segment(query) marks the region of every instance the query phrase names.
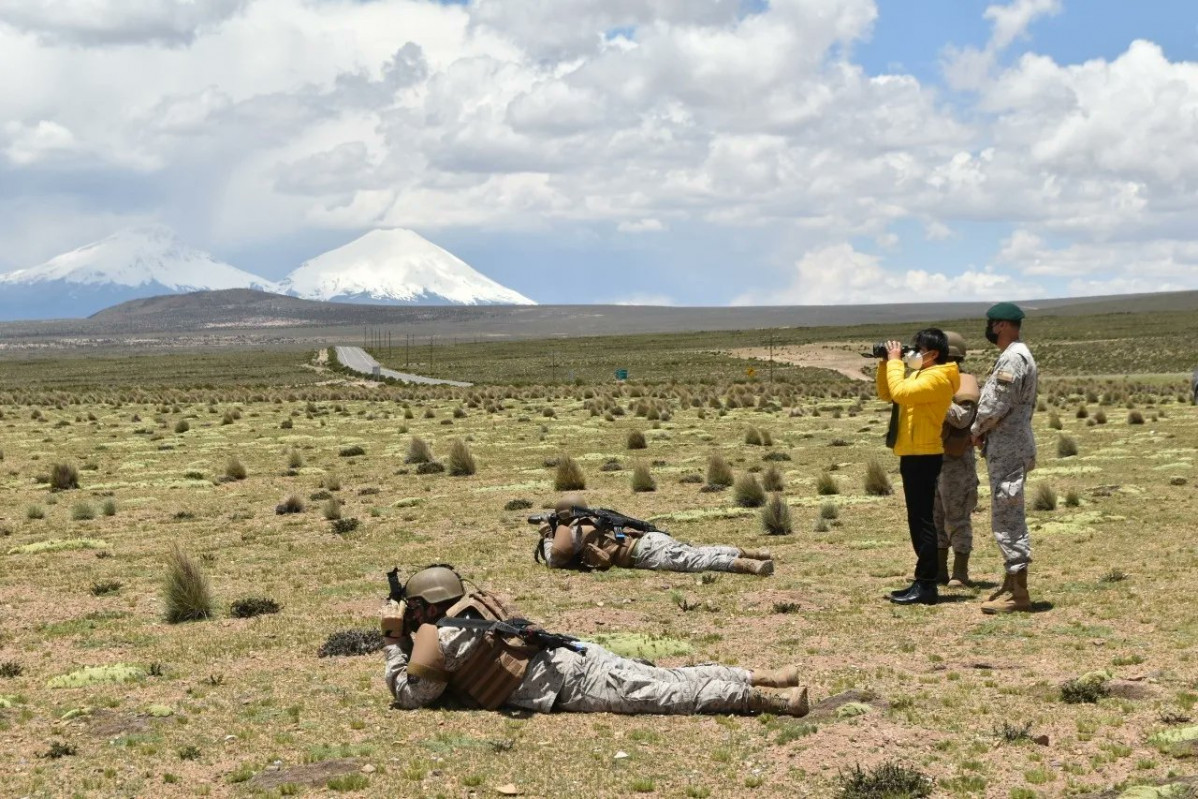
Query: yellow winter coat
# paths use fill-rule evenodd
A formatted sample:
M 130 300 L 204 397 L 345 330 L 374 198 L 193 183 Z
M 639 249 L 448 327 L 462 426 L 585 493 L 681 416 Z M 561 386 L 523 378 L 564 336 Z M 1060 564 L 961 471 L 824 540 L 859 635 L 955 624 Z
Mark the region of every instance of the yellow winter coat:
M 888 360 L 878 370 L 876 382 L 878 397 L 884 401 L 892 401 L 900 406 L 897 433 L 893 451 L 898 456 L 943 454 L 941 431 L 944 420 L 960 384 L 960 377 L 957 364 L 951 363 L 934 365 L 905 376 L 905 368 L 902 360 Z

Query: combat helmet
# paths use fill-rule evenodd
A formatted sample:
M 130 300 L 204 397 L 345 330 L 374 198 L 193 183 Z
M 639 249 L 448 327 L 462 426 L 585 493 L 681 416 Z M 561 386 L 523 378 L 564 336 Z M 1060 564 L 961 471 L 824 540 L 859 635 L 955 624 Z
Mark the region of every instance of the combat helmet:
M 460 577 L 451 567 L 444 565 L 433 565 L 419 571 L 410 577 L 404 587 L 404 599 L 418 598 L 429 604 L 436 604 L 457 599 L 465 595 L 466 589 Z
M 958 333 L 951 331 L 944 331 L 947 342 L 947 351 L 946 356 L 950 359 L 964 359 L 967 354 L 967 348 L 964 338 Z

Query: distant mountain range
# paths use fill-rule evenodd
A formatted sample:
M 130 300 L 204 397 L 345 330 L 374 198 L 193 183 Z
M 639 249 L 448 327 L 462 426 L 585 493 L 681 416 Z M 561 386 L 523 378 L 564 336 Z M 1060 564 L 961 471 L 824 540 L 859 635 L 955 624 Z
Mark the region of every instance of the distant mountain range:
M 345 245 L 307 261 L 281 281 L 274 282 L 228 264 L 181 242 L 172 230 L 161 225 L 124 229 L 106 238 L 55 257 L 41 265 L 0 274 L 0 319 L 18 320 L 86 317 L 110 306 L 146 297 L 235 289 L 250 289 L 312 300 L 389 305 L 452 305 L 535 304 L 532 300 L 486 277 L 457 257 L 408 229 L 374 230 Z

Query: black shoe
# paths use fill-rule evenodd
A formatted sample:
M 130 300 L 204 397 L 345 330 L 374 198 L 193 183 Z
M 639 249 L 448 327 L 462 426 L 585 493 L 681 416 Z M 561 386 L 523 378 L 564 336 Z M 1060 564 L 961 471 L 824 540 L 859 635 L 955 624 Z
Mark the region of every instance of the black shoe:
M 927 583 L 917 583 L 905 594 L 889 599 L 893 603 L 903 605 L 919 604 L 932 605 L 936 604 L 938 600 L 938 592 L 934 582 Z
M 918 581 L 914 581 L 907 587 L 889 592 L 889 598 L 895 598 L 903 596 L 913 591 L 918 587 Z

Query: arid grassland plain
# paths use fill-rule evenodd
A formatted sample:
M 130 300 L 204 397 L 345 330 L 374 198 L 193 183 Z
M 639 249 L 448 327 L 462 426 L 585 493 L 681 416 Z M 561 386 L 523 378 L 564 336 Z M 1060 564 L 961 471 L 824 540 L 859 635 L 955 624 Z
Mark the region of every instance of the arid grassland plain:
M 817 347 L 850 364 L 873 341 L 915 331 L 872 326 L 568 339 L 371 350 L 386 367 L 473 382 L 473 388 L 375 386 L 326 364 L 327 351 L 234 349 L 188 354 L 0 360 L 0 767 L 6 796 L 367 796 L 994 797 L 1120 796 L 1130 785 L 1188 784 L 1198 752 L 1198 409 L 1191 404 L 1189 375 L 1198 363 L 1191 311 L 1028 319 L 1024 333 L 1041 367 L 1037 468 L 1029 478 L 1034 613 L 984 617 L 978 606 L 1001 577 L 984 488 L 975 517 L 974 589 L 947 589 L 939 606 L 895 608 L 883 596 L 904 583 L 911 560 L 896 460 L 882 444 L 889 412 L 867 379 L 768 357 L 770 347 Z M 452 563 L 471 581 L 505 595 L 542 624 L 671 666 L 706 661 L 765 667 L 799 664 L 816 704 L 809 718 L 524 715 L 447 709 L 407 712 L 390 709 L 380 653 L 334 654 L 378 647 L 377 620 L 391 566 L 406 574 L 438 561 Z M 533 561 L 534 530 L 524 517 L 557 500 L 559 475 L 571 461 L 581 470 L 586 502 L 650 519 L 682 540 L 772 548 L 779 566 L 774 576 L 551 572 Z M 163 590 L 171 551 L 183 552 L 208 579 L 214 599 L 210 619 L 168 623 Z M 970 341 L 966 368 L 983 377 L 995 359 L 977 320 L 943 322 Z M 748 479 L 775 490 L 790 519 L 764 518 Z M 709 488 L 712 460 L 724 460 L 741 486 Z M 408 460 L 422 440 L 443 470 Z M 865 479 L 876 460 L 897 494 Z

